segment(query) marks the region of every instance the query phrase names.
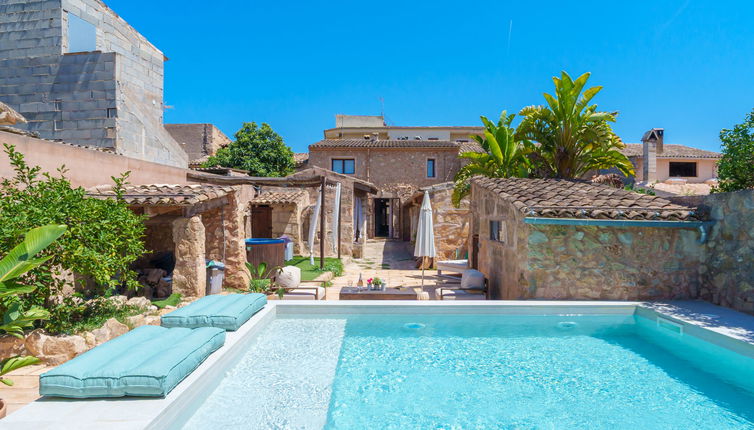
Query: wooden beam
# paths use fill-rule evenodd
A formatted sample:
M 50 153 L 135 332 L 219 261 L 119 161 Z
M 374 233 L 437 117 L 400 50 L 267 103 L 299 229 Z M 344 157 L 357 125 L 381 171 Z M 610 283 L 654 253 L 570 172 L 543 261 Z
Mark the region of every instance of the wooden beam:
M 325 241 L 326 234 L 325 223 L 325 214 L 326 206 L 325 204 L 326 200 L 325 196 L 326 190 L 326 179 L 323 175 L 321 178 L 321 200 L 320 223 L 320 269 L 324 269 Z
M 206 201 L 184 208 L 183 216 L 187 217 L 191 217 L 200 213 L 208 211 L 214 209 L 222 207 L 229 204 L 228 196 L 223 196 L 223 197 Z

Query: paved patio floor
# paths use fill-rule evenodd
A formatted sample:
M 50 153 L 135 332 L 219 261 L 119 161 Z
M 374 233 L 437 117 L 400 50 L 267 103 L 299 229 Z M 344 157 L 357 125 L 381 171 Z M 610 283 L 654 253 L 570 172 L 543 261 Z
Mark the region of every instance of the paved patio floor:
M 365 284 L 367 279 L 377 277 L 387 282 L 390 287 L 403 286 L 421 286 L 421 271 L 416 269 L 411 243 L 397 240 L 371 239 L 366 242 L 362 258 L 353 260 L 345 265 L 343 276 L 333 279 L 333 285 L 327 289 L 326 300 L 338 300 L 341 288 L 350 284 L 355 286 L 360 274 Z M 436 287 L 435 270 L 425 270 L 425 276 L 424 291 L 428 292 L 431 300 L 435 298 L 434 291 Z

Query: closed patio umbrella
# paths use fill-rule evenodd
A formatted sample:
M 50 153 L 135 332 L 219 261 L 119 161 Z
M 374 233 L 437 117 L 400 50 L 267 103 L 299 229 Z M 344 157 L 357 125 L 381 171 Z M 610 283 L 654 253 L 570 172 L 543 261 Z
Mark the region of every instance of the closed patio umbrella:
M 425 190 L 419 216 L 414 254 L 417 257 L 422 257 L 422 288 L 424 284 L 424 274 L 425 264 L 424 257 L 434 258 L 435 254 L 433 223 L 432 210 L 430 202 L 429 193 Z

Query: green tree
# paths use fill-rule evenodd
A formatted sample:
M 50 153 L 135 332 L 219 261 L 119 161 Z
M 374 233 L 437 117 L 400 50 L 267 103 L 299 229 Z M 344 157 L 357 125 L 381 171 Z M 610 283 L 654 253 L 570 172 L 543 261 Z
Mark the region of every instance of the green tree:
M 66 287 L 72 285 L 72 274 L 76 274 L 76 279 L 89 280 L 89 297 L 106 296 L 122 285 L 134 289 L 139 287 L 135 274 L 128 266 L 145 252 L 143 241 L 144 230 L 143 219 L 131 211 L 121 197 L 125 178 L 114 178 L 117 198 L 104 200 L 88 198 L 83 188 L 72 186 L 62 167 L 56 176 L 46 173 L 40 173 L 40 168 L 27 166 L 22 154 L 10 145 L 5 145 L 5 151 L 15 171 L 15 177 L 0 180 L 0 252 L 12 249 L 22 238 L 30 226 L 54 224 L 64 224 L 68 226 L 67 233 L 39 253 L 45 262 L 23 275 L 18 282 L 36 287 L 33 291 L 16 298 L 5 298 L 1 300 L 4 306 L 10 306 L 9 300 L 19 302 L 21 311 L 36 306 L 43 306 L 53 314 L 52 319 L 67 318 L 64 314 L 70 310 L 56 299 Z
M 720 139 L 722 143 L 722 156 L 717 165 L 719 182 L 718 186 L 713 188 L 712 192 L 727 192 L 754 188 L 754 110 L 746 116 L 743 123 L 735 125 L 733 129 L 723 129 L 720 133 Z
M 254 122 L 243 124 L 242 128 L 235 134 L 235 141 L 225 147 L 218 150 L 216 155 L 211 157 L 203 165 L 207 167 L 221 166 L 245 170 L 252 176 L 269 177 L 278 177 L 285 176 L 293 172 L 294 167 L 293 152 L 284 142 L 281 136 L 276 133 L 268 124 L 264 123 L 260 127 Z
M 482 153 L 474 152 L 466 152 L 459 155 L 460 159 L 469 160 L 458 172 L 454 178 L 455 184 L 452 200 L 454 205 L 458 208 L 462 199 L 470 193 L 470 179 L 477 175 L 500 178 L 515 177 L 528 177 L 529 165 L 524 146 L 515 137 L 515 130 L 511 125 L 516 114 L 509 115 L 503 110 L 497 124 L 492 122 L 487 118 L 481 115 L 481 120 L 485 127 L 484 136 L 472 136 L 481 146 L 486 151 Z
M 593 170 L 616 168 L 627 177 L 634 174 L 633 165 L 620 151 L 624 146 L 612 130 L 610 123 L 614 123 L 618 112 L 597 112 L 597 105 L 589 104 L 592 99 L 602 88 L 601 86 L 588 88 L 582 92 L 590 74 L 586 72 L 574 81 L 566 72 L 562 72 L 561 78 L 553 77 L 555 88 L 555 96 L 545 93 L 547 106 L 531 106 L 523 108 L 519 113 L 523 118 L 516 131 L 516 138 L 525 142 L 530 151 L 529 157 L 532 163 L 532 174 L 541 177 L 547 177 L 571 179 L 580 178 Z

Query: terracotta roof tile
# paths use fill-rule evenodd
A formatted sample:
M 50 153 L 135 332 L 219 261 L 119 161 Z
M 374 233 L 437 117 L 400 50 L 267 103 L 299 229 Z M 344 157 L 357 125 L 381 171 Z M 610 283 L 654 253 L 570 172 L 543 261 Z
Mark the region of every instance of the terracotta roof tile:
M 657 154 L 657 158 L 703 158 L 716 159 L 721 157 L 721 153 L 704 150 L 687 146 L 674 144 L 663 144 L 663 154 Z M 643 144 L 629 143 L 626 146 L 621 152 L 628 157 L 643 157 Z
M 676 204 L 662 198 L 620 189 L 578 181 L 550 179 L 496 178 L 475 177 L 473 181 L 475 185 L 496 193 L 502 198 L 510 202 L 520 211 L 527 216 L 558 218 L 584 218 L 607 219 L 647 220 L 697 220 L 697 215 L 694 208 Z
M 481 145 L 476 141 L 470 141 L 466 142 L 459 142 L 460 146 L 459 153 L 470 152 L 474 152 L 481 153 L 485 152 Z
M 233 187 L 201 184 L 185 184 L 181 185 L 159 184 L 151 185 L 125 186 L 124 200 L 131 206 L 189 206 L 206 201 L 223 197 L 234 191 Z M 86 191 L 90 197 L 104 199 L 115 197 L 112 185 L 93 187 Z
M 459 144 L 457 142 L 445 140 L 383 140 L 349 139 L 328 139 L 317 142 L 309 147 L 312 148 L 406 148 L 458 148 Z
M 284 191 L 264 192 L 249 201 L 254 204 L 297 204 L 303 202 L 307 195 L 306 191 L 300 190 L 296 191 Z

